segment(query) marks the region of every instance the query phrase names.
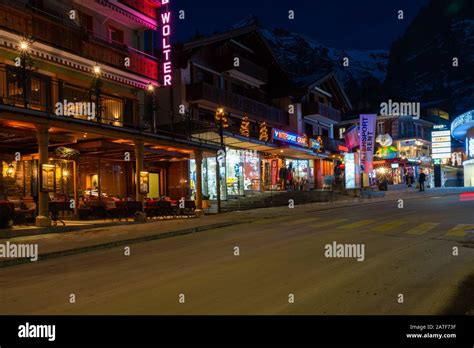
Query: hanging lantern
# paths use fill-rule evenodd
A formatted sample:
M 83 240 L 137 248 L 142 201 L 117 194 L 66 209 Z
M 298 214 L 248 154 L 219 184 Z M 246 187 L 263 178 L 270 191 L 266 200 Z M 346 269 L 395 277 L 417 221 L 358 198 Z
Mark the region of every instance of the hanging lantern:
M 240 134 L 245 137 L 249 137 L 250 136 L 250 132 L 249 130 L 250 124 L 249 119 L 246 115 L 242 120 L 240 130 Z
M 6 171 L 7 176 L 11 178 L 14 178 L 15 176 L 15 168 L 12 163 L 8 167 L 8 169 Z
M 266 123 L 267 122 L 261 122 L 260 125 L 259 140 L 262 141 L 267 142 L 269 138 L 268 135 L 268 129 Z

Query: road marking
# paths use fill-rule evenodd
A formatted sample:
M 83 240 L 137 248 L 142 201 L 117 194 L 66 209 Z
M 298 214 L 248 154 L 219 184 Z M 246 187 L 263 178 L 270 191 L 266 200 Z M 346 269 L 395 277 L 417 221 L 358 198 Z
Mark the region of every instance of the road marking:
M 324 227 L 329 226 L 347 221 L 348 220 L 343 218 L 341 219 L 326 220 L 316 224 L 312 224 L 308 226 L 312 227 Z
M 406 224 L 406 221 L 404 220 L 392 220 L 392 221 L 372 227 L 371 230 L 377 232 L 387 232 L 391 230 Z
M 426 233 L 441 224 L 439 223 L 422 223 L 404 232 L 408 234 L 419 235 Z
M 257 224 L 275 224 L 276 222 L 283 221 L 293 218 L 290 216 L 282 216 L 278 217 L 265 219 L 258 220 L 254 222 Z
M 280 223 L 283 225 L 290 225 L 303 224 L 308 222 L 317 221 L 315 220 L 319 220 L 322 218 L 308 218 L 304 219 L 296 219 L 291 221 Z
M 473 229 L 474 227 L 474 225 L 468 224 L 458 224 L 453 228 L 449 230 L 446 234 L 446 236 L 463 237 L 467 234 L 467 230 Z
M 352 229 L 362 227 L 370 224 L 376 221 L 374 220 L 362 220 L 349 224 L 337 227 L 337 229 Z

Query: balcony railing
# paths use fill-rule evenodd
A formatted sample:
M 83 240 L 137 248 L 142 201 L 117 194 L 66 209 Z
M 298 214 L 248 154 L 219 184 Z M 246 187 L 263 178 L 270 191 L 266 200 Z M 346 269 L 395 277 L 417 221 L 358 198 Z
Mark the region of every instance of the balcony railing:
M 157 18 L 156 7 L 150 5 L 150 4 L 143 0 L 120 0 L 120 2 L 135 10 L 144 14 L 151 18 L 155 19 Z M 157 1 L 152 1 L 155 2 Z
M 49 16 L 45 13 L 26 13 L 4 5 L 0 4 L 0 27 L 17 33 L 21 35 L 28 35 L 32 36 L 34 40 L 40 41 L 71 52 L 99 63 L 110 65 L 120 69 L 129 71 L 154 80 L 158 80 L 158 61 L 150 56 L 141 53 L 134 49 L 129 49 L 126 45 L 114 44 L 110 43 L 105 40 L 85 31 L 80 28 L 76 28 L 65 24 L 62 19 Z M 124 63 L 126 57 L 130 58 L 130 66 L 126 67 Z
M 302 112 L 303 116 L 314 115 L 320 115 L 330 119 L 337 122 L 341 122 L 341 112 L 333 108 L 322 103 L 315 101 L 317 102 L 306 102 L 302 104 Z
M 249 116 L 254 116 L 266 121 L 286 125 L 289 121 L 287 113 L 280 109 L 239 95 L 235 93 L 220 89 L 211 85 L 204 83 L 200 83 L 187 86 L 187 97 L 189 101 L 193 101 L 204 100 L 215 104 L 216 108 L 220 106 L 230 108 Z
M 239 56 L 239 66 L 235 67 L 234 62 L 235 57 L 228 55 L 221 60 L 226 63 L 223 63 L 221 70 L 225 71 L 234 70 L 263 82 L 264 83 L 268 82 L 268 72 L 265 68 L 261 67 L 253 62 L 249 60 Z

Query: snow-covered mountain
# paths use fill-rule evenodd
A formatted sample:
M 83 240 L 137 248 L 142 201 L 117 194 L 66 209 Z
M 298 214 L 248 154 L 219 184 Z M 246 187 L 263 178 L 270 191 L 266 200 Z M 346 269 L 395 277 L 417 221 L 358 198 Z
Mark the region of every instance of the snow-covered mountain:
M 389 51 L 383 50 L 374 50 L 340 49 L 330 47 L 311 37 L 281 29 L 263 29 L 262 32 L 272 47 L 277 57 L 291 75 L 298 77 L 302 77 L 317 73 L 323 68 L 334 71 L 343 84 L 347 84 L 352 80 L 362 80 L 368 77 L 372 77 L 383 83 L 386 75 Z M 344 66 L 343 59 L 348 58 L 348 66 Z
M 331 47 L 311 37 L 279 28 L 270 29 L 259 26 L 262 33 L 269 43 L 282 66 L 297 81 L 307 80 L 311 82 L 325 72 L 334 71 L 341 82 L 354 107 L 354 112 L 376 112 L 382 101 L 391 100 L 420 102 L 423 108 L 440 108 L 448 112 L 453 116 L 474 108 L 474 0 L 432 0 L 428 5 L 421 9 L 402 37 L 393 43 L 390 50 L 374 50 L 342 49 Z M 235 27 L 258 23 L 252 15 L 239 22 Z M 350 66 L 345 67 L 343 61 L 347 57 Z
M 432 0 L 427 6 L 420 11 L 408 28 L 404 36 L 394 43 L 391 49 L 386 85 L 388 93 L 403 100 L 420 102 L 425 107 L 438 107 L 447 111 L 453 116 L 474 109 L 474 1 L 462 1 Z M 456 67 L 456 58 L 458 63 Z
M 387 50 L 376 50 L 342 49 L 331 47 L 311 37 L 280 28 L 270 29 L 259 26 L 261 32 L 269 43 L 280 63 L 290 76 L 299 82 L 312 81 L 326 72 L 335 72 L 337 77 L 344 86 L 347 94 L 355 107 L 360 110 L 365 108 L 370 109 L 368 99 L 380 104 L 379 99 L 384 98 L 382 86 L 386 76 L 389 53 Z M 257 20 L 252 15 L 233 26 L 236 28 L 252 24 L 256 24 Z M 348 66 L 344 66 L 344 58 L 348 58 Z

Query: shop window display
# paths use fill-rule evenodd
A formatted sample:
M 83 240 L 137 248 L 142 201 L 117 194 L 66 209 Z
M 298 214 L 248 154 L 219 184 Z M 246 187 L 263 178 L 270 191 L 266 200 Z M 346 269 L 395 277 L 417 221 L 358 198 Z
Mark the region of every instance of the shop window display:
M 246 190 L 260 190 L 260 160 L 257 154 L 249 151 L 241 150 L 228 149 L 226 153 L 225 164 L 220 166 L 221 184 L 221 199 L 226 199 L 228 195 L 233 196 L 244 195 Z M 203 168 L 202 172 L 203 178 L 203 194 L 209 196 L 212 200 L 217 199 L 216 180 L 216 158 L 207 158 L 203 160 Z M 190 160 L 190 182 L 191 190 L 195 192 L 195 185 L 196 165 L 194 160 Z
M 309 160 L 295 160 L 287 159 L 285 162 L 288 173 L 287 178 L 288 183 L 290 187 L 296 190 L 308 190 L 309 186 L 309 182 L 313 177 L 309 164 Z

